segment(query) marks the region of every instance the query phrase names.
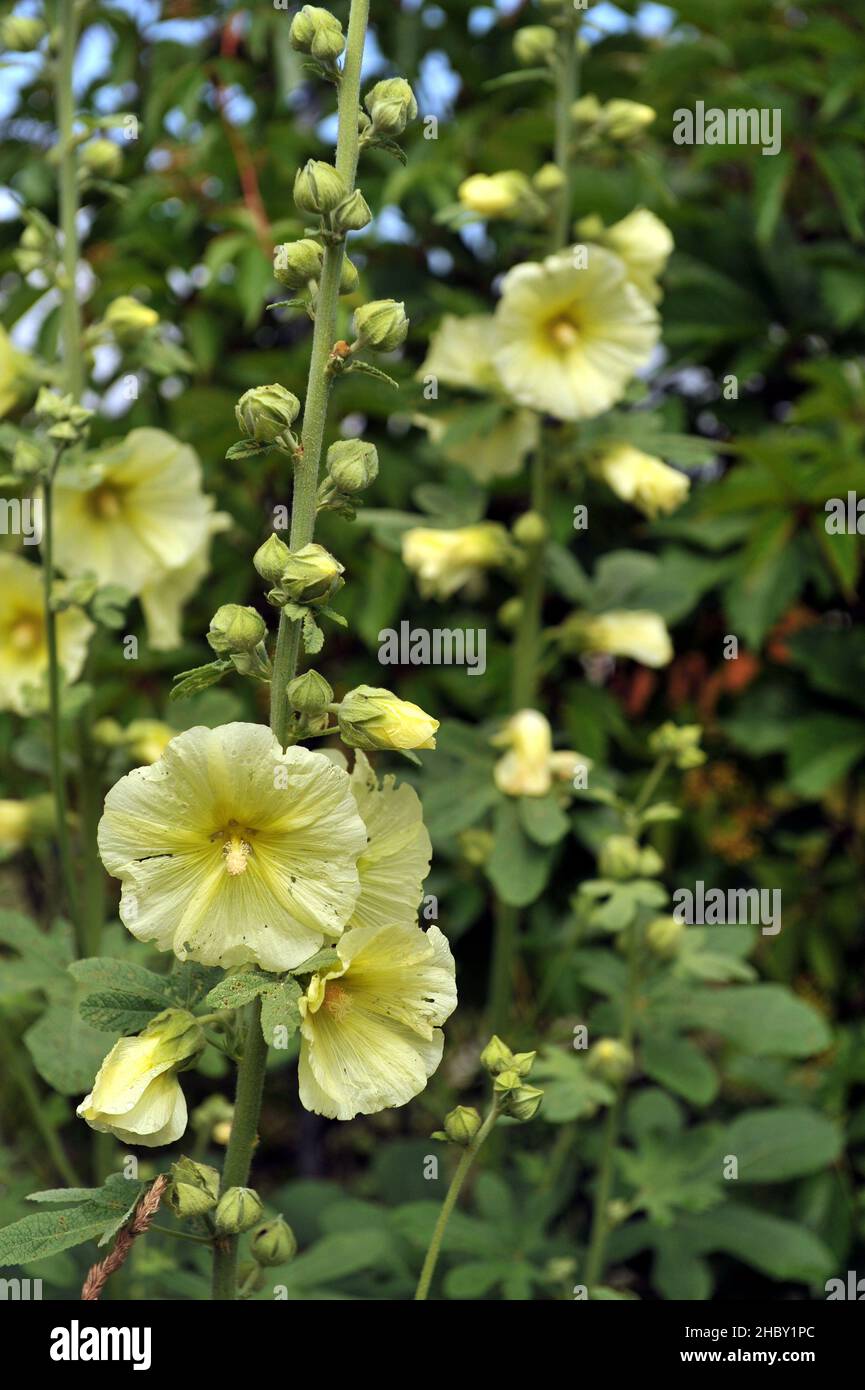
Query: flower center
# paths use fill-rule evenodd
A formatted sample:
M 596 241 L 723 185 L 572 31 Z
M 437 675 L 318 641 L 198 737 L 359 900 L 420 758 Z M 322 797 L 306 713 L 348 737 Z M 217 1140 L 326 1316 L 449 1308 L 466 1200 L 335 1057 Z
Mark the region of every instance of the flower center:
M 121 497 L 119 491 L 110 485 L 103 485 L 93 490 L 89 496 L 89 503 L 90 509 L 95 516 L 104 520 L 110 520 L 115 518 L 120 514 L 122 507 Z
M 245 872 L 250 858 L 253 854 L 253 848 L 247 836 L 253 836 L 254 832 L 245 829 L 232 820 L 226 827 L 216 830 L 210 838 L 212 842 L 223 839 L 222 853 L 225 863 L 225 869 L 230 876 L 234 877 Z
M 17 651 L 23 654 L 31 652 L 40 645 L 42 638 L 42 626 L 38 619 L 32 616 L 22 616 L 12 626 L 9 634 L 11 646 Z
M 549 336 L 557 348 L 564 350 L 574 347 L 579 341 L 579 331 L 574 322 L 566 317 L 562 317 L 551 321 L 548 327 Z
M 341 1022 L 351 1010 L 352 1004 L 350 993 L 336 981 L 329 981 L 326 985 L 323 1006 L 337 1022 Z

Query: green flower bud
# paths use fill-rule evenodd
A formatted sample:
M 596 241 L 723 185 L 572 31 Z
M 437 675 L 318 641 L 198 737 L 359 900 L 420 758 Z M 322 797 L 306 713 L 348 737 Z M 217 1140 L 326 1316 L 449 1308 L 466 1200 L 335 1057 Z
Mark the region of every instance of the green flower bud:
M 686 925 L 671 915 L 654 919 L 648 926 L 646 930 L 646 942 L 652 952 L 663 959 L 669 959 L 676 955 L 680 948 Z
M 517 596 L 513 596 L 502 604 L 498 612 L 498 620 L 504 628 L 509 631 L 515 630 L 519 624 L 523 608 L 523 600 Z
M 409 83 L 404 78 L 392 78 L 378 82 L 365 96 L 364 103 L 371 118 L 374 132 L 389 136 L 398 136 L 403 132 L 408 122 L 414 119 L 418 113 L 417 103 Z
M 641 851 L 639 865 L 639 876 L 644 877 L 653 877 L 658 875 L 663 871 L 664 863 L 659 853 L 653 847 L 646 847 Z
M 656 756 L 672 756 L 678 768 L 683 770 L 699 766 L 706 760 L 706 755 L 699 747 L 703 731 L 700 725 L 679 726 L 669 720 L 653 732 L 649 739 L 649 750 Z
M 463 1146 L 469 1145 L 478 1132 L 481 1126 L 481 1117 L 476 1108 L 461 1106 L 455 1107 L 444 1119 L 444 1131 L 450 1141 Z
M 295 442 L 290 429 L 300 410 L 300 402 L 294 394 L 280 385 L 272 384 L 251 389 L 244 393 L 236 405 L 235 412 L 238 425 L 244 435 L 261 444 L 275 444 L 282 448 L 290 450 Z
M 402 344 L 406 339 L 409 323 L 404 311 L 404 304 L 390 299 L 373 301 L 355 310 L 353 322 L 355 335 L 363 346 L 379 351 L 385 352 L 393 350 Z
M 250 1238 L 250 1253 L 258 1265 L 265 1267 L 272 1267 L 285 1263 L 293 1258 L 297 1250 L 297 1241 L 291 1228 L 281 1215 L 271 1220 L 263 1223 L 254 1230 Z
M 603 1080 L 615 1084 L 623 1083 L 630 1077 L 634 1066 L 634 1055 L 632 1050 L 627 1044 L 617 1039 L 610 1038 L 598 1040 L 589 1051 L 587 1058 L 587 1066 L 591 1072 Z
M 497 1035 L 493 1035 L 489 1042 L 480 1053 L 480 1062 L 490 1074 L 494 1076 L 511 1068 L 513 1060 L 513 1054 L 511 1050 Z
M 310 238 L 305 238 L 279 245 L 273 251 L 273 277 L 280 283 L 290 288 L 298 288 L 307 284 L 310 279 L 319 280 L 321 273 L 323 254 L 323 248 L 320 243 Z
M 374 445 L 360 440 L 335 441 L 330 447 L 327 454 L 327 469 L 330 477 L 340 492 L 351 495 L 363 491 L 378 475 L 378 460 L 377 451 Z
M 88 142 L 81 148 L 79 156 L 81 165 L 87 172 L 96 176 L 108 179 L 116 178 L 121 172 L 123 161 L 122 149 L 113 141 L 106 138 L 97 138 Z
M 558 165 L 551 163 L 546 163 L 533 176 L 532 183 L 537 192 L 543 196 L 549 196 L 559 192 L 565 184 L 565 177 Z
M 331 214 L 347 196 L 348 192 L 344 179 L 333 166 L 323 161 L 311 160 L 295 175 L 293 194 L 296 205 L 303 211 L 323 215 Z
M 8 16 L 0 22 L 0 48 L 14 52 L 29 52 L 37 48 L 47 32 L 47 28 L 42 19 L 12 16 Z
M 540 1107 L 544 1094 L 542 1090 L 536 1087 L 528 1085 L 521 1085 L 507 1091 L 502 1107 L 503 1112 L 513 1118 L 522 1122 L 526 1122 L 534 1118 Z
M 341 739 L 348 746 L 367 750 L 379 748 L 402 749 L 434 748 L 438 721 L 431 718 L 417 705 L 400 699 L 387 690 L 361 685 L 347 694 L 339 706 L 338 719 Z
M 339 295 L 347 295 L 353 293 L 357 288 L 359 284 L 359 275 L 356 267 L 345 255 L 342 261 L 340 277 Z
M 529 511 L 519 516 L 515 521 L 512 528 L 512 533 L 518 544 L 526 546 L 538 546 L 546 539 L 548 528 L 545 520 L 541 514 L 535 511 Z
M 212 1210 L 217 1204 L 220 1178 L 218 1170 L 205 1164 L 197 1163 L 187 1157 L 183 1157 L 171 1167 L 172 1180 L 165 1193 L 165 1199 L 170 1209 L 178 1219 L 187 1219 L 201 1216 Z
M 538 66 L 547 62 L 555 51 L 557 39 L 554 29 L 545 25 L 529 25 L 516 31 L 513 38 L 513 51 L 518 62 L 525 66 Z
M 155 328 L 159 321 L 158 312 L 130 296 L 120 296 L 110 303 L 103 317 L 103 323 L 120 343 L 136 343 L 142 335 Z
M 603 109 L 599 99 L 594 93 L 588 93 L 571 105 L 570 112 L 571 118 L 577 126 L 587 127 L 597 124 L 602 119 Z
M 372 221 L 372 213 L 360 190 L 356 189 L 339 205 L 334 214 L 334 223 L 339 231 L 360 231 Z
M 152 1019 L 138 1037 L 156 1040 L 153 1055 L 154 1063 L 168 1063 L 178 1069 L 188 1066 L 205 1046 L 204 1032 L 192 1014 L 182 1009 L 167 1009 Z
M 216 653 L 229 655 L 251 652 L 263 641 L 267 633 L 265 621 L 255 609 L 235 604 L 227 604 L 220 607 L 213 616 L 206 636 L 209 644 Z
M 270 584 L 277 584 L 291 556 L 291 552 L 288 546 L 274 531 L 258 549 L 253 557 L 253 565 L 260 576 Z
M 318 7 L 306 5 L 294 16 L 290 30 L 290 42 L 296 50 L 310 54 L 322 62 L 335 60 L 344 50 L 345 39 L 340 22 L 331 12 Z
M 601 849 L 599 859 L 599 869 L 601 877 L 619 880 L 624 880 L 636 877 L 641 873 L 642 852 L 639 845 L 632 837 L 624 835 L 611 835 L 604 843 Z
M 322 713 L 333 701 L 334 693 L 327 680 L 314 670 L 310 669 L 292 680 L 287 687 L 288 702 L 294 710 L 306 715 L 316 715 Z
M 509 1066 L 496 1073 L 493 1084 L 493 1091 L 502 1098 L 520 1086 L 522 1080 L 518 1072 Z
M 277 587 L 287 598 L 303 603 L 324 602 L 342 586 L 341 576 L 345 568 L 323 547 L 316 543 L 310 543 L 295 552 L 290 552 Z
M 238 1235 L 248 1230 L 259 1222 L 263 1213 L 263 1206 L 256 1192 L 247 1187 L 231 1187 L 219 1198 L 214 1219 L 215 1229 L 219 1235 Z

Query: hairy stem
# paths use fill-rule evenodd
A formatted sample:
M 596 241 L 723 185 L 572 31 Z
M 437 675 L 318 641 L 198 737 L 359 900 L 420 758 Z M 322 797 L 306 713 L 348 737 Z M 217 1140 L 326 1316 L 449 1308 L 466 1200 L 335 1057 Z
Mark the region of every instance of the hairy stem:
M 66 389 L 77 400 L 81 395 L 84 383 L 83 360 L 81 349 L 81 319 L 76 287 L 76 278 L 79 250 L 77 226 L 78 205 L 76 152 L 74 144 L 74 113 L 72 75 L 78 36 L 78 18 L 75 0 L 62 0 L 60 15 L 60 49 L 55 75 L 55 89 L 59 150 L 59 219 L 63 240 L 63 272 L 61 317 L 63 338 L 63 364 Z
M 247 1185 L 257 1134 L 268 1048 L 262 1033 L 260 1000 L 256 1000 L 247 1007 L 243 1054 L 238 1068 L 237 1089 L 230 1137 L 220 1182 L 220 1195 L 232 1187 Z M 221 1237 L 214 1246 L 213 1281 L 213 1298 L 217 1300 L 235 1300 L 236 1290 L 238 1236 Z
M 578 95 L 579 59 L 578 38 L 580 15 L 576 11 L 563 15 L 559 39 L 556 68 L 555 134 L 554 153 L 555 162 L 563 176 L 553 234 L 553 251 L 561 250 L 570 240 L 570 222 L 573 184 L 570 151 L 573 128 L 571 108 Z
M 468 1173 L 477 1154 L 493 1128 L 499 1113 L 494 1102 L 474 1139 L 463 1151 L 442 1205 L 424 1261 L 414 1297 L 416 1301 L 426 1300 L 435 1270 L 447 1224 Z

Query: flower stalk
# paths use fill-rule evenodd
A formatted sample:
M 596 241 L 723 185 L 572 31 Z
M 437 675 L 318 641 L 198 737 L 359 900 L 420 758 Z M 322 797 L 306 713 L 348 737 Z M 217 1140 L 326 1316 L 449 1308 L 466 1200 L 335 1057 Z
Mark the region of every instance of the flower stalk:
M 494 1127 L 499 1114 L 498 1103 L 494 1100 L 480 1128 L 472 1141 L 463 1151 L 442 1204 L 424 1261 L 414 1297 L 415 1301 L 423 1301 L 427 1299 L 431 1283 L 436 1267 L 448 1221 L 457 1201 L 469 1171 L 478 1153 Z

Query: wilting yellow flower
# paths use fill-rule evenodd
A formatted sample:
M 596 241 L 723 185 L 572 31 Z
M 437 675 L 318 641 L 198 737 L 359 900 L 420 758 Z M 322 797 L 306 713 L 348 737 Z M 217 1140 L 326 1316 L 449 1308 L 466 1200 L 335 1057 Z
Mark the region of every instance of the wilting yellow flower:
M 32 806 L 29 802 L 4 799 L 0 801 L 0 852 L 14 854 L 27 844 L 32 822 Z
M 660 459 L 627 445 L 618 445 L 602 456 L 592 468 L 619 498 L 634 505 L 650 518 L 671 513 L 686 499 L 691 484 L 687 475 L 667 465 Z
M 601 219 L 595 215 L 585 218 L 576 226 L 580 236 L 591 242 L 597 242 L 618 255 L 625 262 L 628 280 L 652 303 L 658 303 L 663 295 L 657 281 L 664 270 L 674 247 L 673 237 L 668 227 L 653 213 L 646 209 L 636 209 L 621 220 L 605 228 Z
M 415 790 L 406 783 L 398 785 L 392 775 L 385 776 L 381 784 L 364 753 L 358 748 L 351 777 L 351 790 L 367 832 L 367 843 L 357 862 L 361 890 L 349 926 L 415 925 L 424 882 L 429 871 L 432 849 L 429 836 L 423 823 L 421 803 Z
M 7 414 L 31 392 L 34 379 L 31 363 L 27 356 L 15 348 L 5 330 L 0 326 L 0 419 Z
M 440 930 L 393 925 L 350 929 L 335 943 L 340 963 L 312 977 L 300 1004 L 302 1020 L 298 1079 L 301 1103 L 310 1111 L 342 1120 L 404 1104 L 423 1090 L 441 1060 L 444 1039 L 440 1027 L 456 1007 L 455 968 L 448 942 Z
M 414 528 L 405 532 L 402 538 L 402 560 L 416 574 L 421 595 L 443 600 L 465 585 L 477 579 L 481 571 L 501 565 L 507 561 L 511 552 L 507 532 L 498 523 L 483 522 L 453 530 L 425 528 Z
M 414 703 L 402 700 L 386 689 L 362 685 L 348 692 L 339 706 L 337 714 L 341 739 L 349 747 L 365 749 L 401 749 L 436 748 L 434 734 L 440 724 Z
M 360 890 L 356 863 L 368 840 L 345 773 L 322 754 L 297 745 L 284 751 L 266 726 L 233 722 L 213 730 L 197 726 L 174 737 L 158 762 L 125 775 L 108 793 L 98 835 L 100 853 L 107 870 L 123 882 L 120 916 L 132 934 L 180 957 L 226 967 L 252 961 L 268 970 L 289 970 L 318 950 L 326 937 L 337 936 L 351 916 Z
M 657 113 L 651 106 L 618 97 L 603 104 L 602 121 L 605 133 L 614 139 L 627 140 L 639 134 L 655 121 Z
M 152 1020 L 139 1036 L 122 1039 L 115 1044 L 102 1063 L 91 1091 L 78 1107 L 77 1114 L 98 1132 L 111 1133 L 125 1143 L 150 1147 L 170 1144 L 182 1136 L 188 1123 L 186 1102 L 176 1076 L 177 1070 L 191 1061 L 204 1045 L 203 1033 L 192 1015 L 183 1010 L 169 1009 Z
M 645 610 L 614 610 L 601 615 L 577 614 L 568 619 L 560 630 L 566 645 L 581 651 L 629 657 L 649 667 L 662 667 L 671 661 L 674 653 L 669 633 L 663 620 L 657 613 Z
M 439 383 L 502 397 L 505 391 L 493 359 L 498 337 L 493 315 L 470 315 L 462 318 L 446 314 L 431 338 L 426 359 L 415 375 L 421 380 L 432 377 Z M 539 425 L 537 416 L 531 410 L 510 408 L 492 427 L 443 447 L 444 456 L 464 467 L 481 481 L 518 472 L 528 454 L 538 443 Z M 439 443 L 455 416 L 445 410 L 433 416 L 418 415 L 413 422 L 428 431 L 434 445 Z
M 463 208 L 485 218 L 508 218 L 533 202 L 531 187 L 527 177 L 518 171 L 501 171 L 492 175 L 474 174 L 460 184 L 457 195 Z
M 48 659 L 43 608 L 43 575 L 39 567 L 11 554 L 0 554 L 0 707 L 24 714 L 29 711 L 28 687 L 40 687 L 46 674 Z M 71 608 L 57 615 L 56 623 L 59 659 L 68 681 L 75 681 L 82 669 L 93 624 L 79 609 Z
M 499 343 L 494 359 L 504 383 L 516 401 L 566 420 L 595 417 L 620 399 L 633 375 L 646 363 L 660 335 L 657 312 L 628 280 L 624 261 L 605 249 L 594 245 L 550 256 L 540 263 L 519 264 L 504 277 L 502 297 L 495 314 Z M 585 264 L 577 255 L 585 251 Z
M 492 738 L 493 745 L 508 749 L 495 765 L 494 778 L 499 789 L 509 796 L 546 796 L 556 781 L 572 781 L 578 766 L 590 766 L 589 760 L 572 751 L 553 751 L 551 726 L 543 714 L 533 709 L 524 709 L 512 716 L 501 731 Z
M 142 428 L 132 430 L 126 438 L 100 452 L 91 469 L 83 476 L 60 473 L 55 488 L 55 559 L 60 569 L 71 576 L 93 570 L 102 584 L 119 584 L 135 595 L 142 595 L 148 624 L 159 618 L 159 608 L 172 596 L 173 609 L 177 609 L 177 593 L 187 597 L 207 569 L 206 550 L 217 522 L 213 515 L 213 499 L 203 494 L 201 466 L 194 450 L 160 429 Z M 154 646 L 169 646 L 171 620 L 168 616 Z

